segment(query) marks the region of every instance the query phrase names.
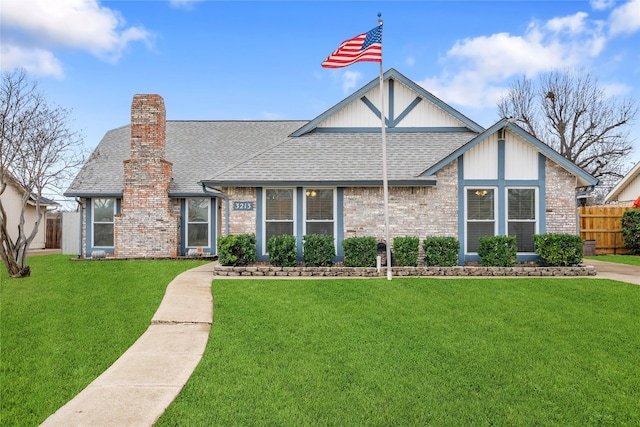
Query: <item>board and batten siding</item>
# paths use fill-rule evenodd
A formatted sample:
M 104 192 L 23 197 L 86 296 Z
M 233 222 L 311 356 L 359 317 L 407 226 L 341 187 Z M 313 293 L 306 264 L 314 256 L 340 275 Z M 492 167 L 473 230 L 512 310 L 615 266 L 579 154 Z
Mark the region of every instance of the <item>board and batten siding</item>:
M 464 166 L 464 178 L 468 180 L 471 179 L 477 179 L 494 180 L 498 179 L 498 144 L 496 134 L 490 136 L 485 140 L 470 149 L 465 153 L 463 158 Z
M 505 158 L 504 173 L 504 178 L 508 180 L 538 180 L 539 170 L 538 166 L 539 158 L 538 152 L 517 135 L 507 132 L 504 147 Z M 498 179 L 498 154 L 499 147 L 497 135 L 493 134 L 485 140 L 464 153 L 464 171 L 465 179 L 490 180 Z
M 362 102 L 355 102 L 350 104 L 337 113 L 323 121 L 317 126 L 320 128 L 341 128 L 364 127 L 380 127 L 380 118 L 376 116 L 366 104 Z M 369 100 L 371 95 L 367 93 Z
M 425 99 L 423 99 L 395 126 L 400 128 L 419 127 L 464 127 L 464 124 L 436 105 Z M 409 106 L 415 101 L 417 94 L 412 90 L 403 84 L 396 82 L 394 86 L 394 116 L 397 117 Z
M 534 180 L 538 179 L 538 151 L 532 148 L 533 147 L 518 136 L 507 131 L 505 142 L 505 179 L 510 180 Z
M 423 98 L 395 127 L 401 128 L 422 127 L 464 127 L 464 124 L 436 105 Z M 350 104 L 320 123 L 317 128 L 337 128 L 380 127 L 380 118 L 364 102 L 358 101 Z M 399 117 L 415 100 L 418 95 L 410 88 L 394 80 L 392 99 L 389 99 L 389 81 L 385 81 L 384 92 L 384 109 L 386 117 L 390 117 L 391 106 L 390 102 L 393 102 L 393 114 L 392 119 Z M 365 94 L 366 99 L 380 111 L 380 88 L 377 86 Z

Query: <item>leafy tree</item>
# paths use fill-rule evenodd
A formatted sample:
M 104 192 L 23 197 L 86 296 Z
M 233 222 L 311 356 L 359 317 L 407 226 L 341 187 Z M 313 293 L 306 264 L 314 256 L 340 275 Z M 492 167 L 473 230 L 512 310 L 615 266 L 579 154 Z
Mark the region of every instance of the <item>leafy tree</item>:
M 509 91 L 498 103 L 499 114 L 503 117 L 510 118 L 538 139 L 548 144 L 563 156 L 599 179 L 610 177 L 620 178 L 628 155 L 632 149 L 632 141 L 629 137 L 629 127 L 635 119 L 638 111 L 637 101 L 630 99 L 620 99 L 608 96 L 605 91 L 588 72 L 552 71 L 539 76 L 537 81 L 523 77 L 512 84 Z
M 36 235 L 43 215 L 40 201 L 45 191 L 58 188 L 68 181 L 83 162 L 82 139 L 78 133 L 69 128 L 69 111 L 56 105 L 50 104 L 37 86 L 37 82 L 29 80 L 24 71 L 2 72 L 0 94 L 0 255 L 10 276 L 15 277 L 26 277 L 30 275 L 30 269 L 26 263 L 29 247 Z M 23 195 L 17 237 L 12 239 L 7 228 L 7 214 L 1 198 L 9 183 L 19 186 Z M 37 217 L 32 229 L 28 230 L 25 224 L 25 209 L 30 200 L 35 201 Z
M 640 255 L 640 209 L 633 209 L 628 211 L 624 212 L 621 222 L 621 230 L 625 246 L 629 250 L 631 254 Z

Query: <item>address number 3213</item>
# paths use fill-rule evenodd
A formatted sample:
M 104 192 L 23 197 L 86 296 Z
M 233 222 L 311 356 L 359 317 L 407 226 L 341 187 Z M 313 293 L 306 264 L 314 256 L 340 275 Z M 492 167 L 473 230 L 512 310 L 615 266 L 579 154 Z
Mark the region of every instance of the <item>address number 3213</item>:
M 250 211 L 254 209 L 254 202 L 233 202 L 233 210 L 239 210 Z

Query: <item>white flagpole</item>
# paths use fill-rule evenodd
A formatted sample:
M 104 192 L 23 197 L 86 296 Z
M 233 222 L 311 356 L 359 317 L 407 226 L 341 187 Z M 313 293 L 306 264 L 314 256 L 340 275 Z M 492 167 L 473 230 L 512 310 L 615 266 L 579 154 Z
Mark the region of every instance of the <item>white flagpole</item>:
M 385 108 L 384 107 L 384 85 L 383 74 L 382 55 L 381 53 L 380 70 L 380 94 L 381 126 L 382 146 L 383 168 L 383 184 L 384 206 L 385 229 L 387 268 L 387 279 L 392 281 L 392 271 L 391 246 L 389 222 L 388 197 L 387 157 L 386 150 Z M 382 25 L 381 14 L 379 13 L 378 25 Z

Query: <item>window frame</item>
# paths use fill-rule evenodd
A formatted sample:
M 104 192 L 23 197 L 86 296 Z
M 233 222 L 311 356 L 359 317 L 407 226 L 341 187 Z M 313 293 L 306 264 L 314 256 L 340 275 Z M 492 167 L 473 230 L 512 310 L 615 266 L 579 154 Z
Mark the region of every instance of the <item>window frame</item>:
M 497 235 L 499 230 L 498 223 L 499 225 L 499 205 L 498 201 L 499 189 L 497 186 L 490 185 L 488 186 L 464 186 L 464 230 L 465 234 L 464 251 L 466 255 L 477 255 L 478 251 L 471 252 L 469 249 L 469 223 L 493 223 L 493 236 Z M 493 220 L 469 220 L 469 200 L 468 195 L 469 191 L 475 191 L 484 190 L 489 190 L 493 191 Z
M 507 186 L 504 193 L 505 201 L 505 234 L 509 236 L 509 225 L 512 223 L 534 223 L 534 228 L 533 235 L 538 234 L 539 232 L 539 219 L 540 215 L 539 210 L 539 188 L 534 186 Z M 524 220 L 519 219 L 517 220 L 509 220 L 509 190 L 523 190 L 521 189 L 529 190 L 533 190 L 534 194 L 534 204 L 533 209 L 534 219 Z M 528 252 L 518 250 L 518 254 L 535 254 L 535 246 L 532 251 Z
M 262 248 L 263 255 L 268 255 L 267 246 L 267 223 L 291 223 L 292 227 L 293 235 L 297 237 L 297 191 L 295 187 L 264 187 L 262 190 L 262 210 L 263 214 L 262 223 L 263 223 L 261 240 L 263 243 Z M 267 207 L 268 200 L 267 193 L 271 190 L 289 190 L 292 194 L 292 205 L 291 220 L 268 220 L 267 215 L 268 210 Z
M 337 188 L 333 187 L 303 187 L 302 190 L 303 200 L 304 200 L 302 209 L 303 235 L 311 234 L 308 231 L 308 223 L 332 223 L 332 229 L 333 231 L 332 236 L 334 239 L 334 246 L 337 241 Z M 332 220 L 311 220 L 307 219 L 308 208 L 307 203 L 307 191 L 312 191 L 316 190 L 332 190 Z
M 185 242 L 185 249 L 204 248 L 211 248 L 211 237 L 212 233 L 211 226 L 211 208 L 212 206 L 211 199 L 207 197 L 191 197 L 185 199 L 185 230 L 184 234 Z M 189 202 L 189 201 L 193 200 L 205 200 L 207 207 L 206 222 L 194 222 L 189 220 L 189 209 L 190 211 Z M 190 224 L 206 224 L 207 236 L 207 245 L 190 245 L 189 238 L 189 230 Z
M 117 213 L 117 199 L 112 197 L 100 197 L 96 198 L 91 198 L 91 247 L 96 248 L 115 249 L 115 217 Z M 113 202 L 113 208 L 112 221 L 96 221 L 95 215 L 96 209 L 96 202 L 100 200 L 109 200 Z M 97 224 L 103 225 L 106 224 L 111 224 L 112 227 L 113 243 L 112 245 L 96 245 L 95 240 L 96 235 L 95 226 Z

